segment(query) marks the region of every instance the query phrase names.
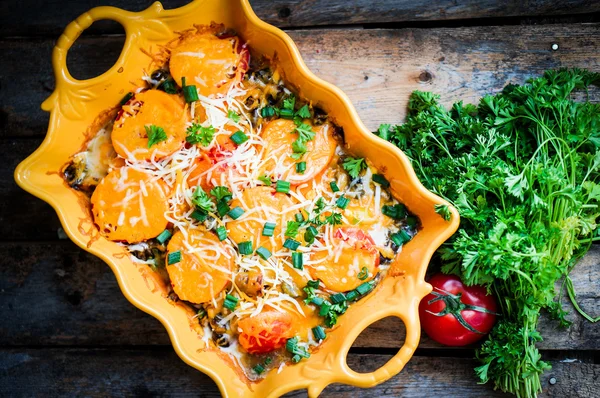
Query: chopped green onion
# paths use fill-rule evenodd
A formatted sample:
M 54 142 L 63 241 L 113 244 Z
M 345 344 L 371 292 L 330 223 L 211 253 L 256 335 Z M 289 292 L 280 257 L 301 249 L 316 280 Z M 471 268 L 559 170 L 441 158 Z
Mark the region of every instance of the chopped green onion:
M 219 240 L 222 241 L 226 239 L 227 237 L 227 231 L 226 227 L 222 226 L 220 226 L 216 228 L 216 230 Z
M 417 218 L 413 216 L 410 216 L 406 218 L 406 224 L 411 228 L 417 227 L 416 226 L 418 222 Z
M 227 213 L 232 219 L 236 220 L 244 214 L 244 210 L 240 207 L 238 206 L 232 209 Z
M 164 244 L 172 235 L 170 231 L 169 230 L 165 230 L 159 234 L 156 238 L 156 239 L 160 244 Z
M 197 314 L 197 318 L 200 319 L 204 318 L 207 314 L 206 310 L 202 307 L 198 309 Z
M 276 223 L 270 222 L 266 222 L 264 225 L 262 233 L 263 237 L 264 236 L 270 237 L 274 235 L 274 230 L 276 226 Z
M 397 220 L 404 218 L 406 215 L 406 209 L 404 205 L 402 204 L 398 204 L 391 206 L 387 205 L 383 206 L 382 211 L 383 214 Z
M 222 217 L 230 211 L 230 207 L 225 200 L 220 200 L 217 204 L 217 213 L 218 213 L 220 217 Z
M 350 201 L 349 199 L 343 196 L 341 196 L 336 202 L 337 207 L 342 209 L 346 209 Z
M 262 246 L 261 245 L 258 249 L 257 247 L 256 253 L 264 260 L 266 260 L 271 257 L 272 253 L 269 250 Z
M 297 173 L 302 174 L 306 171 L 306 163 L 307 162 L 304 161 L 296 163 L 296 167 L 295 165 L 296 171 Z
M 238 249 L 239 253 L 243 255 L 247 255 L 252 254 L 252 242 L 250 241 L 246 241 L 244 242 L 240 242 L 238 245 Z
M 361 295 L 363 295 L 367 293 L 372 289 L 374 285 L 373 284 L 369 282 L 365 282 L 357 287 L 355 290 Z
M 318 234 L 318 230 L 313 226 L 311 226 L 307 228 L 304 234 L 304 238 L 307 244 L 311 244 L 314 243 L 315 238 Z
M 324 301 L 320 308 L 319 315 L 321 316 L 325 316 L 328 314 L 331 307 L 331 305 L 329 302 L 325 301 Z
M 293 353 L 297 348 L 298 338 L 296 337 L 295 337 L 288 339 L 286 342 L 286 350 L 291 353 Z
M 296 354 L 297 355 L 293 355 L 292 360 L 293 363 L 297 363 L 302 359 L 301 356 Z
M 298 250 L 296 249 L 300 246 L 300 242 L 290 238 L 287 238 L 282 246 L 291 250 Z
M 267 357 L 264 362 L 265 365 L 268 365 L 272 363 L 272 359 L 271 357 Z
M 318 235 L 318 230 L 313 226 L 311 226 L 307 228 L 307 232 L 311 232 L 309 233 L 315 237 Z
M 292 255 L 292 263 L 294 268 L 302 270 L 303 268 L 303 254 L 300 252 L 293 252 Z
M 181 251 L 175 251 L 177 252 L 172 252 L 168 254 L 167 260 L 167 264 L 170 265 L 178 263 L 181 261 Z
M 173 78 L 169 77 L 161 83 L 158 87 L 160 89 L 169 94 L 176 94 L 177 92 L 177 87 Z
M 263 118 L 266 118 L 271 117 L 275 115 L 275 110 L 273 107 L 267 106 L 261 109 L 260 113 Z
M 312 330 L 313 335 L 316 340 L 321 340 L 325 339 L 326 335 L 323 328 L 320 326 L 315 326 L 317 327 L 313 327 Z
M 304 217 L 302 213 L 300 212 L 295 214 L 295 221 L 298 222 L 302 222 L 304 221 Z
M 254 367 L 253 368 L 254 372 L 260 375 L 261 374 L 265 371 L 264 365 L 258 364 Z
M 278 180 L 276 184 L 276 191 L 282 193 L 288 193 L 290 189 L 290 183 L 286 181 L 282 180 Z
M 332 192 L 339 192 L 340 190 L 338 186 L 335 181 L 331 181 L 330 184 L 330 185 Z
M 357 290 L 353 290 L 347 293 L 346 294 L 346 300 L 348 301 L 352 301 L 356 299 L 359 295 L 359 293 L 355 291 Z
M 321 282 L 317 279 L 318 280 L 309 280 L 307 283 L 307 287 L 313 288 L 314 289 L 319 288 L 319 283 Z
M 192 218 L 200 222 L 202 222 L 206 220 L 207 218 L 207 214 L 205 211 L 198 209 L 195 209 L 191 215 L 191 219 Z
M 240 130 L 231 135 L 230 138 L 235 144 L 240 145 L 247 141 L 248 141 L 249 137 L 243 132 Z
M 388 181 L 383 175 L 379 174 L 373 174 L 372 179 L 375 182 L 381 185 L 382 187 L 387 188 L 391 185 L 390 184 Z
M 232 311 L 234 310 L 238 303 L 239 299 L 236 297 L 229 294 L 227 294 L 225 300 L 223 304 L 224 307 Z
M 317 305 L 317 306 L 321 306 L 324 302 L 324 299 L 320 297 L 315 297 L 311 299 L 311 303 Z
M 121 99 L 120 104 L 121 106 L 125 105 L 132 97 L 133 99 L 134 94 L 131 92 L 129 92 Z
M 265 185 L 270 186 L 272 183 L 271 178 L 267 175 L 263 175 L 259 177 L 258 176 L 258 181 L 259 180 L 265 184 Z
M 365 280 L 368 276 L 369 275 L 367 267 L 362 267 L 362 268 L 358 275 L 357 274 L 358 279 L 363 280 Z
M 346 296 L 342 293 L 337 293 L 331 296 L 330 297 L 330 298 L 333 304 L 336 304 L 346 301 Z
M 294 115 L 294 113 L 293 109 L 280 109 L 279 112 L 279 116 L 286 119 L 292 119 Z
M 185 82 L 185 77 L 183 77 L 182 80 L 182 91 L 186 102 L 189 103 L 194 102 L 199 100 L 197 90 L 195 85 L 186 85 Z
M 391 238 L 392 242 L 398 246 L 402 246 L 403 244 L 409 242 L 412 238 L 406 231 L 402 230 L 397 233 L 390 235 L 390 240 Z

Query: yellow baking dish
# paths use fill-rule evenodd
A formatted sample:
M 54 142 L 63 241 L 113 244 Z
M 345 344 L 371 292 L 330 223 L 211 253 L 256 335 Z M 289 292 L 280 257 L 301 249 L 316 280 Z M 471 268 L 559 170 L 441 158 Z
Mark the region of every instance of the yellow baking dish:
M 424 188 L 418 180 L 406 156 L 398 149 L 370 133 L 362 123 L 348 98 L 336 87 L 318 78 L 308 70 L 292 40 L 282 31 L 262 21 L 254 14 L 247 0 L 198 0 L 178 9 L 164 10 L 159 2 L 138 14 L 111 7 L 98 7 L 87 12 L 68 25 L 54 49 L 52 57 L 57 88 L 41 107 L 51 113 L 48 134 L 40 147 L 17 167 L 14 178 L 22 188 L 53 205 L 67 234 L 76 244 L 106 261 L 114 272 L 123 293 L 135 306 L 159 319 L 167 329 L 176 352 L 185 362 L 210 376 L 216 382 L 224 397 L 257 397 L 278 396 L 293 390 L 307 388 L 310 396 L 317 396 L 329 383 L 345 383 L 360 387 L 371 387 L 397 374 L 412 356 L 420 339 L 420 326 L 417 308 L 420 301 L 432 288 L 423 280 L 428 263 L 435 250 L 458 229 L 459 215 L 451 206 L 451 221 L 444 221 L 434 210 L 434 204 L 448 204 Z M 306 361 L 270 372 L 262 382 L 250 383 L 216 351 L 206 351 L 196 331 L 191 329 L 185 311 L 165 300 L 157 289 L 150 289 L 143 275 L 127 257 L 114 255 L 124 250 L 115 243 L 101 238 L 90 244 L 90 233 L 96 229 L 84 207 L 79 205 L 81 198 L 68 187 L 58 172 L 85 141 L 85 132 L 99 113 L 117 104 L 150 61 L 141 49 L 155 48 L 174 37 L 174 32 L 189 28 L 194 24 L 209 24 L 212 20 L 234 29 L 256 51 L 276 61 L 288 82 L 300 91 L 301 95 L 322 107 L 344 130 L 349 150 L 356 155 L 369 158 L 391 183 L 392 193 L 421 219 L 422 229 L 411 242 L 406 245 L 386 277 L 368 297 L 351 306 L 325 344 Z M 115 20 L 125 28 L 126 40 L 121 55 L 113 67 L 98 77 L 87 80 L 76 80 L 69 73 L 66 64 L 68 50 L 83 31 L 96 20 Z M 371 324 L 388 316 L 399 317 L 407 327 L 405 341 L 398 353 L 379 369 L 370 373 L 358 373 L 350 369 L 346 362 L 347 353 L 358 335 Z

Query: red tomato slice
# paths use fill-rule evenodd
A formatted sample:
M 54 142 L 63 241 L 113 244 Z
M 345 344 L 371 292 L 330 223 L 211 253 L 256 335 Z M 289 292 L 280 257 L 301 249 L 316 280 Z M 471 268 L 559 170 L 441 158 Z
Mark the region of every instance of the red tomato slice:
M 284 346 L 289 338 L 294 337 L 293 321 L 292 314 L 275 311 L 265 311 L 255 316 L 242 319 L 238 322 L 238 326 L 242 331 L 239 336 L 238 339 L 242 347 L 250 354 L 264 354 L 275 350 Z

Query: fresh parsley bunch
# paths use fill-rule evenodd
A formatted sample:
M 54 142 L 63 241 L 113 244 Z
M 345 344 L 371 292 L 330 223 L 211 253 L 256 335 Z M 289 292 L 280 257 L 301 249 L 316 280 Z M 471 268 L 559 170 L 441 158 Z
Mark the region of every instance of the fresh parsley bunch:
M 573 301 L 574 295 L 568 274 L 578 259 L 584 255 L 593 241 L 600 240 L 597 229 L 600 193 L 600 106 L 587 101 L 577 102 L 572 99 L 575 91 L 587 92 L 588 86 L 600 84 L 600 74 L 578 69 L 545 72 L 542 77 L 530 80 L 524 85 L 509 85 L 499 94 L 482 98 L 478 106 L 455 103 L 449 111 L 439 104 L 437 95 L 416 91 L 410 96 L 408 117 L 404 124 L 396 126 L 382 125 L 376 134 L 401 148 L 410 158 L 417 174 L 426 187 L 454 204 L 462 216 L 459 231 L 437 251 L 443 272 L 459 275 L 466 284 L 482 284 L 497 296 L 503 315 L 484 344 L 476 352 L 482 365 L 475 369 L 482 383 L 492 381 L 495 387 L 522 397 L 532 397 L 541 391 L 540 374 L 551 366 L 543 361 L 535 345 L 543 337 L 536 331 L 540 310 L 545 309 L 564 325 L 569 324 L 556 298 L 555 283 L 563 277 Z M 575 306 L 588 320 L 592 319 Z

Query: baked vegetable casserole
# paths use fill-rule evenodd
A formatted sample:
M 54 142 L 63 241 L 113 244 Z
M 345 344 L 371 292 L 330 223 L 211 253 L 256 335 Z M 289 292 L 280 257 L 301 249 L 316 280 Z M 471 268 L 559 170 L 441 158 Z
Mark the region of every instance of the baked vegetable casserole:
M 344 320 L 343 314 L 352 304 L 369 294 L 382 278 L 404 244 L 415 236 L 420 222 L 390 194 L 388 180 L 366 160 L 346 152 L 343 129 L 328 116 L 325 110 L 300 95 L 302 88 L 289 86 L 277 67 L 277 60 L 262 57 L 232 31 L 216 23 L 179 32 L 174 40 L 156 49 L 145 49 L 150 65 L 117 106 L 102 113 L 90 128 L 85 145 L 62 170 L 66 182 L 82 196 L 82 204 L 89 211 L 97 229 L 90 234 L 90 245 L 99 235 L 121 244 L 132 261 L 163 288 L 164 298 L 184 307 L 206 350 L 217 350 L 250 380 L 260 380 L 269 370 L 277 371 L 307 358 L 322 344 L 327 344 L 328 333 Z

